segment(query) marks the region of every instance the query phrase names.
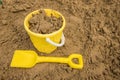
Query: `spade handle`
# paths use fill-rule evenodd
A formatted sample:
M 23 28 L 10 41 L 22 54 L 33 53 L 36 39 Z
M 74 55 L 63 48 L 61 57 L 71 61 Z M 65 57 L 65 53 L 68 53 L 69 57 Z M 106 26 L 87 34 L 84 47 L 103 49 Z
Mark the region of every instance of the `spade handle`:
M 68 57 L 48 57 L 42 56 L 38 56 L 37 61 L 37 63 L 42 62 L 51 62 L 62 63 L 66 63 L 72 68 L 80 69 L 83 68 L 83 60 L 81 55 L 79 54 L 72 54 Z M 78 59 L 78 63 L 73 62 L 73 59 Z

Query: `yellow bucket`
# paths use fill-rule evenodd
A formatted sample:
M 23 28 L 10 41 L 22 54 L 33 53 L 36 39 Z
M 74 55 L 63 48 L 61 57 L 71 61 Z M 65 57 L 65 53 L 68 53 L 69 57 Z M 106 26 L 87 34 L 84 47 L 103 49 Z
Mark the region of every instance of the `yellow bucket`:
M 61 27 L 58 31 L 53 32 L 49 34 L 41 34 L 32 32 L 29 28 L 29 21 L 32 17 L 33 14 L 39 14 L 39 10 L 34 11 L 29 14 L 25 17 L 24 24 L 25 29 L 30 37 L 31 40 L 33 44 L 38 51 L 46 53 L 50 53 L 56 49 L 58 47 L 59 47 L 63 46 L 65 42 L 65 38 L 63 34 L 63 31 L 65 27 L 65 19 L 62 14 L 54 10 L 50 9 L 43 9 L 45 12 L 47 16 L 51 16 L 51 14 L 56 17 L 59 18 L 61 16 L 63 20 L 63 23 Z

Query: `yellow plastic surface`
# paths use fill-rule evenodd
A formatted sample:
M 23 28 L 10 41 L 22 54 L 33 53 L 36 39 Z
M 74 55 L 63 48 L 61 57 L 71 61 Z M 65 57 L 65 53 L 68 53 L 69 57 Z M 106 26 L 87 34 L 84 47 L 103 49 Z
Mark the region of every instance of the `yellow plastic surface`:
M 30 37 L 31 40 L 36 49 L 37 49 L 41 52 L 48 53 L 50 53 L 56 49 L 57 47 L 52 45 L 47 42 L 46 43 L 46 38 L 50 38 L 53 42 L 58 43 L 59 43 L 62 35 L 63 30 L 65 26 L 65 20 L 62 14 L 54 10 L 48 9 L 44 9 L 45 13 L 46 11 L 47 16 L 51 16 L 52 13 L 54 17 L 55 16 L 58 18 L 61 16 L 63 20 L 63 24 L 59 30 L 51 33 L 49 34 L 43 34 L 35 33 L 31 31 L 30 32 L 29 25 L 29 21 L 32 17 L 32 14 L 39 14 L 39 10 L 34 11 L 29 14 L 25 17 L 24 24 L 25 29 Z
M 83 60 L 81 55 L 79 54 L 75 54 L 75 53 L 70 55 L 69 57 L 51 57 L 39 56 L 35 53 L 37 52 L 32 51 L 28 50 L 30 51 L 26 50 L 27 51 L 23 50 L 16 50 L 15 52 L 11 63 L 11 67 L 18 67 L 25 68 L 29 68 L 33 67 L 36 63 L 51 62 L 61 63 L 65 63 L 69 65 L 71 68 L 82 69 L 83 67 Z M 78 63 L 77 64 L 72 61 L 74 59 L 78 59 Z

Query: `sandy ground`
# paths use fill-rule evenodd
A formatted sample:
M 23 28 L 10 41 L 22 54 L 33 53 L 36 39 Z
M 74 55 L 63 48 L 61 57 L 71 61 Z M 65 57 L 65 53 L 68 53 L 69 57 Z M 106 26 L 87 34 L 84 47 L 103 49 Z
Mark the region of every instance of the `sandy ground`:
M 120 0 L 33 0 L 3 0 L 3 6 L 0 5 L 0 80 L 120 80 Z M 26 15 L 32 11 L 42 8 L 50 8 L 58 11 L 62 13 L 64 16 L 66 20 L 66 27 L 64 31 L 65 36 L 66 38 L 66 42 L 64 46 L 60 48 L 59 48 L 52 53 L 48 55 L 40 52 L 35 49 L 30 40 L 29 37 L 24 29 L 24 27 L 23 22 Z M 14 51 L 18 49 L 22 50 L 32 50 L 36 51 L 39 55 L 50 56 L 67 56 L 73 53 L 79 53 L 83 56 L 84 60 L 84 68 L 80 70 L 70 68 L 68 65 L 64 64 L 56 64 L 46 63 L 38 64 L 34 67 L 30 69 L 10 68 L 10 64 Z

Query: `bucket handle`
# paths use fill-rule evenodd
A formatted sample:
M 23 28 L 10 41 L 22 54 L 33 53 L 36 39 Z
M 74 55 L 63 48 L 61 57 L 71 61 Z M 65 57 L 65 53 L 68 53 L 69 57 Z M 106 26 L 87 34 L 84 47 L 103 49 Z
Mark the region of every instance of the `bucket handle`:
M 54 46 L 60 47 L 64 45 L 65 41 L 65 38 L 63 33 L 62 32 L 61 43 L 60 44 L 56 43 L 51 40 L 49 39 L 51 38 L 46 38 L 46 41 Z

